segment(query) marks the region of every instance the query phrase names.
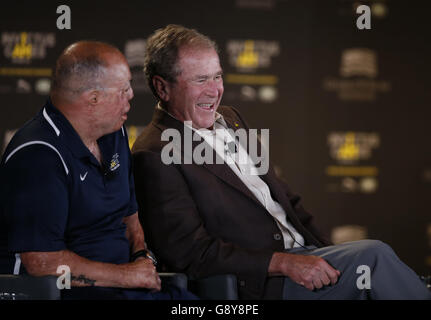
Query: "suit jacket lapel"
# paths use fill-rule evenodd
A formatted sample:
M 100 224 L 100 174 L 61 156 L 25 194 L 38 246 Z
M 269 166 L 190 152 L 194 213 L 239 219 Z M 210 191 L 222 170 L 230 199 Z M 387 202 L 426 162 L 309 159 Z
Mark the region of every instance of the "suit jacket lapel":
M 288 219 L 299 232 L 306 236 L 308 235 L 308 231 L 303 227 L 290 202 L 287 195 L 281 185 L 277 182 L 277 178 L 272 166 L 268 165 L 268 172 L 259 176 L 268 186 L 272 196 L 274 200 L 278 202 L 282 206 L 286 213 Z M 233 120 L 227 117 L 223 117 L 230 128 L 237 129 L 237 123 Z M 261 142 L 257 139 L 257 155 L 262 156 L 262 147 Z M 262 160 L 252 157 L 254 156 L 249 154 L 254 162 L 258 164 L 257 160 Z M 242 146 L 248 151 L 246 146 Z M 266 161 L 270 161 L 267 158 Z
M 223 162 L 219 164 L 217 163 L 215 157 L 219 157 L 214 151 L 216 155 L 213 160 L 213 164 L 203 163 L 201 166 L 208 170 L 226 183 L 233 187 L 247 196 L 257 203 L 259 206 L 264 207 L 263 206 L 248 188 L 231 169 L 227 164 Z M 172 117 L 162 110 L 156 108 L 152 121 L 154 125 L 162 131 L 171 128 L 178 130 L 181 135 L 181 155 L 182 163 L 190 163 L 190 159 L 186 162 L 184 157 L 192 157 L 192 154 L 184 154 L 185 149 L 183 140 L 185 134 L 189 134 L 191 132 L 185 133 L 185 130 L 190 130 L 184 128 L 184 123 Z M 206 143 L 203 139 L 199 141 L 192 141 L 192 152 L 200 143 Z
M 212 165 L 204 164 L 203 165 L 206 169 L 218 177 L 225 182 L 241 192 L 256 202 L 260 206 L 264 207 L 261 203 L 253 194 L 248 188 L 238 177 L 232 170 L 228 165 L 223 163 L 224 164 L 216 164 Z

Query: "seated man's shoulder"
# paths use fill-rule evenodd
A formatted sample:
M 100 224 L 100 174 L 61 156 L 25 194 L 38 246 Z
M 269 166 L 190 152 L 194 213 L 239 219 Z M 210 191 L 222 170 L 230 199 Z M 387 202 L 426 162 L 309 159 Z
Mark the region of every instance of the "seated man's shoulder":
M 4 154 L 6 155 L 18 150 L 34 144 L 43 145 L 48 145 L 58 147 L 58 143 L 52 133 L 44 129 L 40 124 L 37 119 L 33 119 L 25 124 L 22 128 L 18 129 L 10 141 L 6 149 Z
M 239 111 L 235 108 L 232 106 L 220 105 L 216 111 L 225 117 L 232 117 L 236 118 L 239 117 Z
M 238 110 L 238 109 L 232 106 L 219 106 L 217 110 L 217 112 L 221 114 L 224 118 L 224 119 L 233 124 L 234 123 L 238 123 L 240 127 L 242 127 L 247 126 L 243 117 L 239 111 Z
M 162 131 L 158 130 L 154 127 L 152 123 L 151 123 L 145 127 L 134 143 L 132 149 L 131 148 L 132 153 L 136 153 L 144 151 L 160 151 L 163 146 L 163 142 L 161 138 Z
M 67 171 L 65 162 L 65 149 L 60 142 L 60 139 L 54 134 L 48 130 L 44 129 L 40 124 L 37 118 L 28 122 L 15 133 L 5 150 L 2 156 L 2 165 L 10 169 L 14 168 L 17 169 L 27 167 L 33 167 L 48 166 L 57 163 Z

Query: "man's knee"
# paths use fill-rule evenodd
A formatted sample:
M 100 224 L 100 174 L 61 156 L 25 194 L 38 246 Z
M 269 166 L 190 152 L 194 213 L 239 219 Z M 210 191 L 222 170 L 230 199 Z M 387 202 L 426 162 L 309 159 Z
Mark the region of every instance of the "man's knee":
M 387 244 L 379 240 L 375 240 L 367 239 L 365 240 L 360 240 L 355 242 L 357 249 L 361 255 L 370 256 L 374 256 L 376 257 L 384 255 L 385 256 L 391 255 L 395 255 L 395 254 L 392 248 Z
M 392 251 L 392 249 L 389 245 L 384 242 L 380 240 L 379 240 L 365 239 L 367 240 L 363 240 L 357 241 L 363 244 L 361 245 L 365 248 L 364 249 L 370 250 L 385 251 Z

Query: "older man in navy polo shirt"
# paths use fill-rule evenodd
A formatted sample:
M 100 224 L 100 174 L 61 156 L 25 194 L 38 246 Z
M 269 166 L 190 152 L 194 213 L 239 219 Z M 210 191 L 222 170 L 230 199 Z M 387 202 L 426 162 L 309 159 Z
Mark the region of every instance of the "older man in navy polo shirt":
M 98 42 L 79 42 L 70 46 L 62 53 L 57 62 L 50 99 L 35 118 L 18 131 L 6 149 L 1 162 L 0 219 L 4 219 L 8 235 L 0 243 L 8 249 L 0 254 L 2 273 L 28 273 L 36 276 L 57 275 L 57 268 L 63 264 L 71 269 L 72 290 L 63 290 L 63 298 L 180 299 L 194 298 L 191 294 L 173 287 L 161 289 L 161 281 L 151 259 L 149 259 L 143 232 L 138 219 L 127 134 L 123 124 L 127 118 L 133 93 L 130 83 L 131 74 L 126 60 L 119 50 L 107 44 Z

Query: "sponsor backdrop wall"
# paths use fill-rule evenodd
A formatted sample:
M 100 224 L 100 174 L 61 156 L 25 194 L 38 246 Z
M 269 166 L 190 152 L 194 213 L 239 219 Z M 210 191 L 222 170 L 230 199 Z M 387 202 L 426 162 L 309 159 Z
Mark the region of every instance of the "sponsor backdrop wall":
M 3 3 L 0 12 L 0 144 L 4 148 L 11 135 L 40 109 L 49 91 L 52 70 L 56 58 L 67 45 L 77 40 L 88 39 L 107 41 L 119 47 L 126 55 L 133 74 L 134 99 L 127 123 L 131 144 L 142 129 L 151 119 L 155 101 L 146 85 L 142 70 L 147 37 L 156 29 L 172 22 L 195 28 L 214 39 L 219 45 L 224 74 L 225 92 L 223 103 L 238 107 L 252 128 L 270 128 L 270 158 L 279 174 L 286 178 L 292 189 L 302 195 L 305 207 L 315 215 L 318 223 L 337 243 L 366 237 L 380 239 L 392 245 L 401 258 L 420 274 L 431 274 L 431 143 L 430 32 L 425 1 L 406 2 L 386 0 L 362 1 L 341 0 L 337 1 L 244 0 L 208 1 L 158 1 L 85 2 L 57 1 Z M 371 10 L 371 30 L 358 30 L 356 23 L 360 15 L 355 12 L 358 4 L 366 4 Z M 68 5 L 71 12 L 71 29 L 57 29 L 57 20 L 62 14 L 56 12 L 59 5 Z

